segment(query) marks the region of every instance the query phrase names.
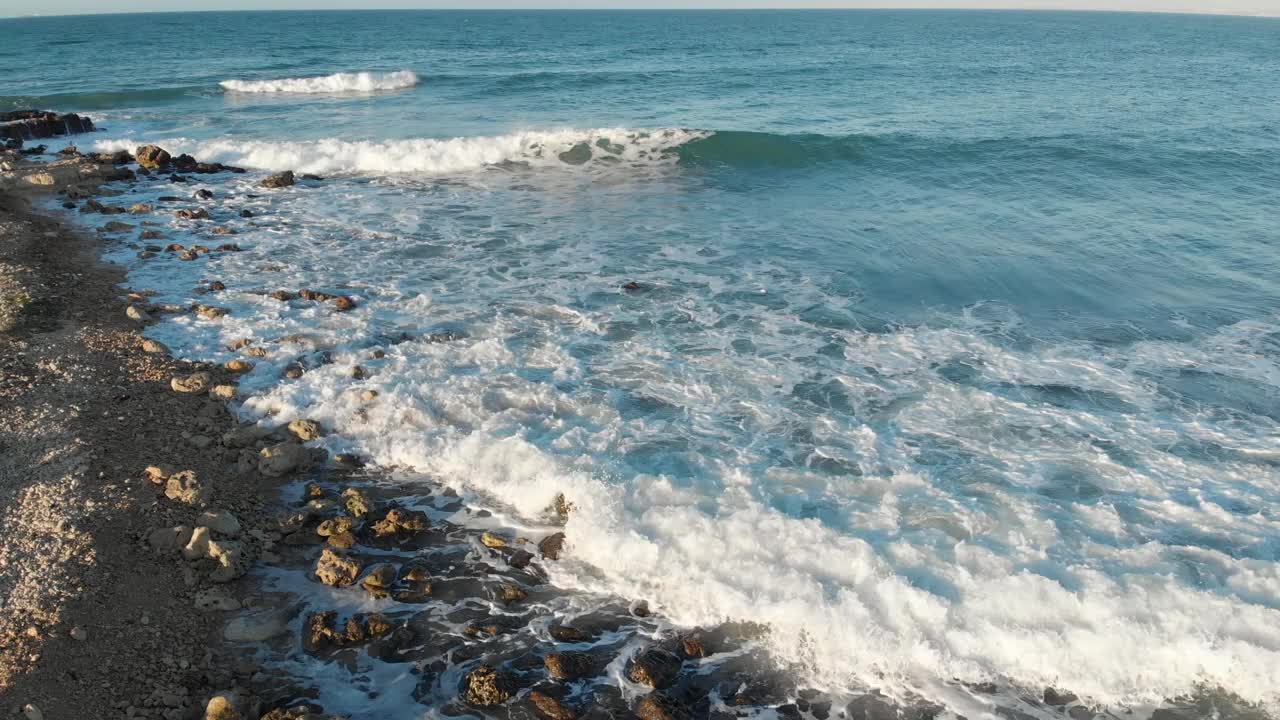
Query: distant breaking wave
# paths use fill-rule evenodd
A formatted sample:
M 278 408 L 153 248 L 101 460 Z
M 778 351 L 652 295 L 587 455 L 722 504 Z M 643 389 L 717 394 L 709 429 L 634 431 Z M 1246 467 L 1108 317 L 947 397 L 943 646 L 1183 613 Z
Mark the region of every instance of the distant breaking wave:
M 322 77 L 290 78 L 254 81 L 246 80 L 224 80 L 219 83 L 221 87 L 229 91 L 245 93 L 292 93 L 305 94 L 384 91 L 412 87 L 420 82 L 417 74 L 408 70 L 386 73 L 361 72 L 357 73 L 338 73 Z

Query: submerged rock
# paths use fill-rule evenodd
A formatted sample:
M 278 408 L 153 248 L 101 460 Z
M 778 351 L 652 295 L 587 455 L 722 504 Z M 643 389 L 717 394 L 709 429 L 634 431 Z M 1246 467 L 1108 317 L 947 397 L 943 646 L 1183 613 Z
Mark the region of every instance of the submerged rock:
M 577 680 L 592 675 L 594 671 L 594 664 L 589 654 L 576 652 L 558 652 L 547 655 L 544 659 L 544 663 L 549 675 L 553 678 L 559 680 Z
M 689 720 L 691 713 L 688 707 L 663 692 L 652 692 L 640 699 L 635 708 L 635 714 L 641 720 Z
M 571 710 L 563 705 L 560 701 L 548 694 L 537 690 L 529 692 L 527 697 L 534 707 L 536 714 L 544 720 L 575 720 L 576 714 Z

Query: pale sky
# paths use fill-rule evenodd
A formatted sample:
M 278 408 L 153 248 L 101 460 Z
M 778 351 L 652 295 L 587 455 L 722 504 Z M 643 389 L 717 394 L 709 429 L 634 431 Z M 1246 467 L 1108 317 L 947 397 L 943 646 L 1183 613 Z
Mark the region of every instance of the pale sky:
M 1040 10 L 1099 10 L 1212 13 L 1280 16 L 1280 0 L 478 0 L 374 0 L 362 3 L 351 0 L 44 0 L 34 3 L 29 0 L 0 0 L 0 17 L 40 14 L 46 15 L 121 12 L 212 10 L 330 9 L 356 8 L 367 9 L 456 8 L 460 9 L 611 8 L 642 9 L 680 8 L 941 8 L 1029 9 Z

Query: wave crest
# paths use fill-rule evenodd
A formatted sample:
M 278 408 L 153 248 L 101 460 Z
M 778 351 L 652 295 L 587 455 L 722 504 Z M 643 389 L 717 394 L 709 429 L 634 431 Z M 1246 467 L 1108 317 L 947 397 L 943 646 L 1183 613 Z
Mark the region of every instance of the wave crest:
M 308 141 L 252 141 L 229 139 L 202 141 L 178 138 L 153 141 L 172 152 L 188 153 L 206 162 L 219 162 L 269 171 L 291 170 L 321 174 L 454 174 L 507 163 L 547 166 L 564 166 L 675 163 L 679 158 L 676 150 L 684 144 L 707 137 L 710 133 L 684 129 L 635 130 L 615 129 L 528 131 L 496 136 L 478 136 L 447 139 L 413 139 L 374 141 L 351 141 L 333 138 Z M 131 149 L 139 143 L 133 139 L 101 141 L 95 146 L 102 150 Z
M 385 73 L 360 72 L 356 73 L 338 73 L 327 76 L 265 80 L 223 80 L 218 85 L 229 91 L 244 93 L 295 93 L 304 94 L 383 91 L 401 89 L 417 85 L 420 81 L 417 73 L 407 70 Z

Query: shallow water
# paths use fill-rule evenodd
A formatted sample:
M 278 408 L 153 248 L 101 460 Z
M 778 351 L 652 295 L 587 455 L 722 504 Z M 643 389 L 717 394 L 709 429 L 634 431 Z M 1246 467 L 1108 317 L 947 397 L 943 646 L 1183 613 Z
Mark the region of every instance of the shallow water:
M 1280 188 L 1280 20 L 1059 13 L 850 12 L 636 13 L 375 13 L 161 15 L 0 21 L 0 62 L 58 43 L 60 62 L 0 80 L 0 106 L 90 111 L 106 131 L 91 138 L 98 149 L 132 148 L 145 140 L 210 161 L 325 175 L 281 192 L 254 189 L 262 173 L 142 186 L 131 200 L 214 189 L 210 212 L 248 252 L 142 262 L 124 241 L 108 256 L 130 265 L 130 283 L 183 302 L 199 280 L 223 280 L 224 320 L 173 319 L 151 333 L 187 356 L 225 361 L 229 341 L 249 336 L 271 351 L 244 382 L 246 418 L 315 418 L 335 431 L 322 444 L 396 470 L 390 484 L 445 483 L 514 532 L 543 533 L 542 512 L 561 491 L 573 502 L 567 559 L 547 566 L 552 585 L 606 605 L 643 598 L 673 627 L 714 627 L 730 619 L 769 626 L 762 650 L 799 685 L 850 695 L 873 689 L 975 716 L 992 708 L 967 688 L 990 681 L 1009 699 L 1059 686 L 1119 712 L 1199 692 L 1268 706 L 1280 703 L 1280 269 L 1273 199 Z M 304 286 L 355 296 L 352 313 L 251 292 Z M 187 37 L 182 57 L 144 37 Z M 166 220 L 173 240 L 187 243 L 190 225 Z M 291 361 L 312 368 L 298 380 L 279 379 Z

